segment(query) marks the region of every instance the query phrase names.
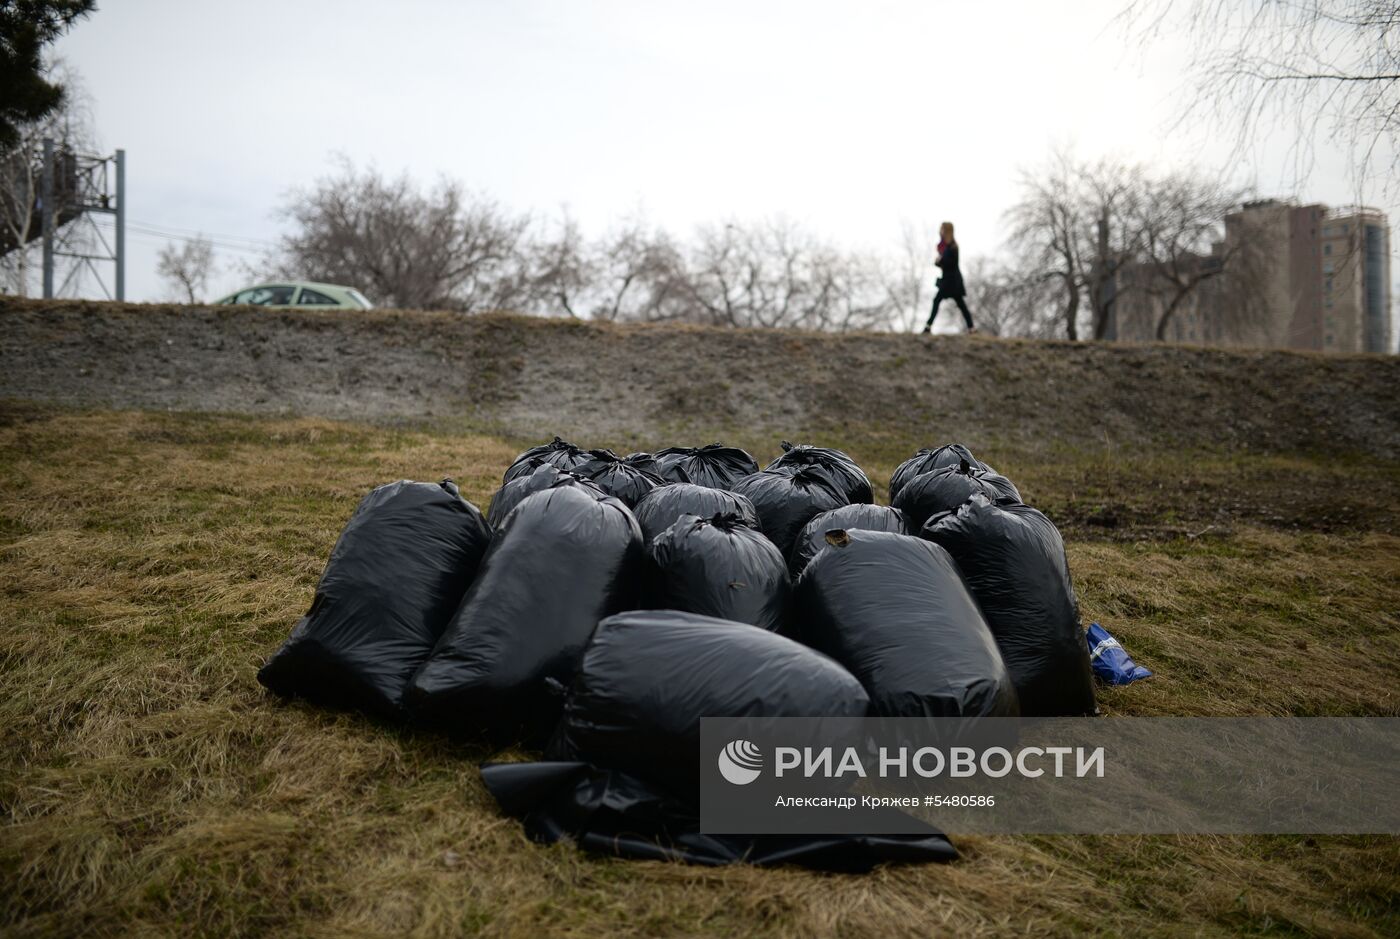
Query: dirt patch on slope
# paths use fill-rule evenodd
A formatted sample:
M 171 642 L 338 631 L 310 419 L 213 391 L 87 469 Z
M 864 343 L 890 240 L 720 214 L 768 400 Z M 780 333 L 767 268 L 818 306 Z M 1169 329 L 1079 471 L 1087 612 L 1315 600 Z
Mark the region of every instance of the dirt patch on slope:
M 883 428 L 918 429 L 930 442 L 950 439 L 1038 450 L 1057 443 L 1119 445 L 1142 441 L 1191 447 L 1400 456 L 1400 360 L 1393 357 L 1226 351 L 1195 348 L 876 334 L 833 335 L 785 330 L 727 330 L 675 325 L 613 325 L 501 315 L 471 317 L 410 311 L 325 312 L 0 299 L 0 396 L 69 405 L 316 415 L 383 422 L 461 420 L 523 437 L 557 431 L 608 437 L 683 435 L 689 426 L 744 428 L 744 432 L 787 434 L 858 431 L 878 437 Z

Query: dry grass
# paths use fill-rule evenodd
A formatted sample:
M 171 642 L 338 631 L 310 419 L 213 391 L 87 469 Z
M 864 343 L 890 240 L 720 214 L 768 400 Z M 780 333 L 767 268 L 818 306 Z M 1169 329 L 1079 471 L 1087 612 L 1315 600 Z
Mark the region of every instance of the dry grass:
M 960 838 L 964 859 L 952 865 L 882 869 L 860 878 L 740 867 L 716 870 L 591 858 L 565 846 L 537 847 L 497 813 L 474 771 L 483 754 L 365 720 L 267 698 L 253 673 L 304 609 L 338 528 L 363 492 L 386 479 L 457 477 L 468 497 L 483 504 L 520 441 L 389 430 L 321 421 L 36 410 L 10 405 L 0 415 L 0 931 L 13 935 L 761 935 L 1293 935 L 1380 936 L 1400 934 L 1400 846 L 1394 838 Z M 1159 677 L 1102 696 L 1113 714 L 1400 714 L 1400 538 L 1364 514 L 1344 529 L 1235 514 L 1198 539 L 1162 535 L 1217 516 L 1214 493 L 1231 490 L 1267 503 L 1324 481 L 1393 512 L 1397 473 L 1392 464 L 1217 457 L 1185 466 L 1170 455 L 988 454 L 1042 502 L 1069 514 L 1106 498 L 1084 487 L 1102 473 L 1120 473 L 1123 524 L 1070 526 L 1072 560 L 1087 616 L 1104 620 Z M 846 440 L 880 481 L 918 440 Z

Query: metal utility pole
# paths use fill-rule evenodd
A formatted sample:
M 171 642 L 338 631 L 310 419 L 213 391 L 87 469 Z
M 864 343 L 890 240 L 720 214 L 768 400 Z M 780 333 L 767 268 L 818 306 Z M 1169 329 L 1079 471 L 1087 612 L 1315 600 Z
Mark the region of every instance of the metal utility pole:
M 120 302 L 125 300 L 125 207 L 126 203 L 125 192 L 125 149 L 116 149 L 115 154 L 116 182 L 115 243 L 114 259 L 115 263 L 115 299 Z
M 54 204 L 55 198 L 54 171 L 54 141 L 50 138 L 44 138 L 42 146 L 43 161 L 41 177 L 41 221 L 42 243 L 42 294 L 44 299 L 52 299 L 54 292 L 54 247 L 53 240 L 55 224 Z

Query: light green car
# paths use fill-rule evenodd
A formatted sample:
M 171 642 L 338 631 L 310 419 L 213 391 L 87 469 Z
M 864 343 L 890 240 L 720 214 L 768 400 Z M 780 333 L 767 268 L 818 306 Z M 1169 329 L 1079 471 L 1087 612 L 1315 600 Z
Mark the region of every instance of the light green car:
M 277 308 L 310 307 L 325 309 L 372 309 L 372 304 L 359 291 L 351 287 L 323 283 L 290 281 L 258 285 L 242 290 L 218 300 L 216 304 L 246 304 Z

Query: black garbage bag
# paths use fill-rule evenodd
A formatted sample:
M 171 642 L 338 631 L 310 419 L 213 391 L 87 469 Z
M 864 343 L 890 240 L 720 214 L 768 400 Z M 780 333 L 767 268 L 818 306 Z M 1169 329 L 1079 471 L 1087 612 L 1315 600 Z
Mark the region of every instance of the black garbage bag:
M 972 466 L 989 472 L 996 473 L 991 466 L 973 456 L 972 452 L 962 444 L 953 443 L 937 447 L 920 449 L 914 456 L 902 463 L 891 477 L 888 490 L 892 502 L 901 488 L 914 477 L 926 472 L 932 472 L 948 467 L 956 467 L 964 460 Z
M 813 558 L 794 588 L 794 617 L 799 639 L 840 661 L 859 679 L 871 698 L 871 715 L 886 717 L 948 717 L 1015 716 L 1018 712 L 1014 687 L 992 634 L 947 551 L 916 537 L 881 532 L 836 530 L 827 534 L 830 547 Z
M 851 503 L 826 470 L 808 466 L 789 471 L 763 471 L 744 478 L 735 484 L 732 491 L 748 498 L 757 512 L 761 529 L 785 557 L 789 557 L 803 526 L 819 513 Z
M 789 560 L 789 570 L 794 579 L 799 576 L 814 556 L 827 546 L 825 535 L 828 530 L 837 529 L 883 531 L 898 534 L 910 534 L 902 511 L 890 507 L 862 503 L 839 507 L 819 514 L 804 526 L 794 544 Z
M 795 445 L 783 440 L 780 445 L 785 452 L 766 467 L 764 471 L 791 473 L 804 469 L 818 470 L 827 474 L 848 503 L 873 503 L 873 493 L 868 479 L 865 474 L 850 456 L 841 450 L 805 445 Z
M 959 567 L 994 636 L 1017 691 L 1023 716 L 1070 716 L 1096 713 L 1092 673 L 1062 539 L 1055 525 L 1038 510 L 1021 504 L 995 504 L 979 493 L 954 510 L 931 517 L 922 530 L 922 536 L 947 550 Z
M 656 467 L 655 461 L 648 454 L 634 454 L 624 459 L 607 449 L 596 449 L 589 452 L 593 458 L 588 462 L 576 467 L 574 472 L 592 481 L 610 495 L 615 496 L 631 508 L 651 491 L 666 484 L 665 480 L 647 466 Z
M 492 498 L 487 519 L 493 528 L 499 528 L 511 510 L 528 496 L 537 492 L 562 486 L 573 486 L 581 488 L 596 497 L 607 495 L 601 487 L 574 471 L 564 470 L 546 464 L 538 467 L 530 474 L 518 477 L 503 485 Z
M 759 470 L 757 463 L 750 454 L 742 449 L 716 443 L 698 448 L 672 447 L 657 451 L 654 455 L 662 476 L 673 482 L 686 482 L 718 489 L 728 489 L 738 480 Z
M 623 462 L 637 469 L 643 470 L 665 478 L 661 467 L 654 454 L 647 452 L 633 452 L 622 458 Z
M 482 561 L 478 575 L 429 658 L 412 680 L 408 702 L 414 716 L 461 736 L 482 736 L 498 744 L 544 740 L 557 720 L 563 703 L 554 689 L 571 681 L 590 635 L 601 618 L 632 606 L 644 560 L 640 530 L 627 507 L 612 497 L 597 498 L 579 487 L 560 487 L 530 495 L 509 514 Z
M 634 514 L 648 543 L 682 516 L 687 514 L 705 518 L 720 514 L 736 515 L 756 531 L 760 526 L 758 515 L 751 501 L 745 496 L 723 490 L 691 483 L 673 483 L 652 491 L 635 506 Z
M 507 483 L 516 478 L 528 475 L 541 465 L 550 465 L 559 469 L 568 470 L 588 462 L 594 457 L 588 451 L 565 441 L 556 435 L 550 443 L 531 448 L 519 454 L 504 474 L 503 483 Z
M 893 505 L 903 511 L 911 532 L 919 532 L 930 516 L 956 508 L 975 494 L 983 494 L 993 501 L 1006 500 L 1020 502 L 1020 493 L 1006 477 L 980 469 L 963 460 L 959 465 L 917 475 L 907 482 L 892 501 Z
M 404 480 L 376 488 L 361 501 L 335 544 L 307 615 L 298 622 L 287 641 L 260 670 L 257 679 L 273 692 L 390 717 L 399 717 L 409 680 L 428 657 L 472 581 L 491 539 L 491 530 L 477 508 L 462 498 L 452 481 L 432 484 Z
M 738 514 L 718 514 L 706 519 L 686 514 L 649 543 L 648 606 L 706 615 L 778 631 L 785 622 L 790 585 L 786 565 L 776 547 L 760 532 L 753 529 Z
M 632 773 L 688 798 L 698 792 L 700 717 L 857 717 L 865 714 L 869 699 L 857 680 L 830 658 L 785 637 L 748 625 L 680 611 L 631 611 L 600 621 L 566 701 L 563 718 L 545 753 L 548 759 L 581 760 L 598 767 Z
M 955 860 L 958 852 L 944 836 L 935 832 L 903 835 L 701 835 L 696 806 L 636 776 L 572 761 L 486 764 L 480 769 L 484 784 L 506 814 L 521 820 L 529 838 L 544 843 L 568 840 L 593 853 L 626 858 L 675 861 L 710 866 L 744 863 L 760 866 L 791 865 L 832 872 L 862 873 L 884 863 L 923 863 Z

